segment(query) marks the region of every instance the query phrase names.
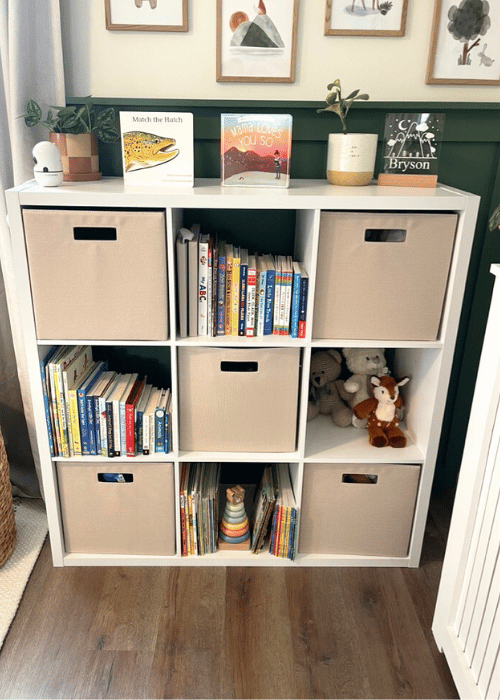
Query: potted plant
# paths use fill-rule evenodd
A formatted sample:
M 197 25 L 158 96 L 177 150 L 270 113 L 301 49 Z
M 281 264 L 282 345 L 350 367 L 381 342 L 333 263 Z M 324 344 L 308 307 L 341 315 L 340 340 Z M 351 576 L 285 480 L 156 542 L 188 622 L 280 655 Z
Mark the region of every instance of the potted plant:
M 359 100 L 368 100 L 370 95 L 360 94 L 358 89 L 345 98 L 342 97 L 341 84 L 339 78 L 327 86 L 329 92 L 326 98 L 327 107 L 317 110 L 317 112 L 333 112 L 339 116 L 342 124 L 342 133 L 330 133 L 328 137 L 327 178 L 331 184 L 356 186 L 367 185 L 373 179 L 378 138 L 378 134 L 354 134 L 348 133 L 346 119 L 348 112 L 354 101 Z
M 29 100 L 26 105 L 24 117 L 26 125 L 30 127 L 40 124 L 44 125 L 49 131 L 49 140 L 57 145 L 61 153 L 65 181 L 84 181 L 100 179 L 97 139 L 105 143 L 116 141 L 119 137 L 119 133 L 115 125 L 115 112 L 113 108 L 98 109 L 91 103 L 90 97 L 85 99 L 83 105 L 60 107 L 50 107 L 44 118 L 40 105 L 34 100 Z

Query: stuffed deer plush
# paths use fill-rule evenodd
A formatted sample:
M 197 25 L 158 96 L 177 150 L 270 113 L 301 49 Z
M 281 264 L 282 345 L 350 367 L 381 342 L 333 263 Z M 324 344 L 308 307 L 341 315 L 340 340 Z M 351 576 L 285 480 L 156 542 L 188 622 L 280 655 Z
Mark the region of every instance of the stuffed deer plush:
M 409 381 L 408 376 L 398 381 L 389 376 L 378 377 L 372 375 L 371 380 L 373 396 L 365 400 L 353 407 L 354 414 L 361 419 L 368 417 L 367 426 L 370 444 L 376 447 L 383 447 L 389 445 L 396 448 L 406 447 L 406 438 L 398 426 L 399 422 L 395 409 L 402 407 L 402 400 L 398 389 Z

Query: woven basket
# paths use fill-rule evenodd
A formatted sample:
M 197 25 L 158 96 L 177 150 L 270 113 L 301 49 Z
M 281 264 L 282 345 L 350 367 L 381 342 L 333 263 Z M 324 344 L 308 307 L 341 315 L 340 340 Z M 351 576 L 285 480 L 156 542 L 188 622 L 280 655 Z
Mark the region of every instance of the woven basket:
M 12 491 L 9 472 L 9 467 L 2 434 L 0 429 L 0 567 L 7 561 L 14 548 L 16 540 L 16 530 L 13 506 Z

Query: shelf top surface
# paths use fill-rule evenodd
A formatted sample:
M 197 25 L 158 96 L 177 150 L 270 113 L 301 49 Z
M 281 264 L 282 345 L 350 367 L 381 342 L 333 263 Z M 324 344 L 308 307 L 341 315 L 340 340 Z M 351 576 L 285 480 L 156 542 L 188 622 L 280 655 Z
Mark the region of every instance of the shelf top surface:
M 331 185 L 325 180 L 292 180 L 289 188 L 222 187 L 219 179 L 196 179 L 194 187 L 161 186 L 133 187 L 125 184 L 123 178 L 113 177 L 94 182 L 66 182 L 58 187 L 41 187 L 33 180 L 10 190 L 18 193 L 20 204 L 27 206 L 123 206 L 125 200 L 126 206 L 208 208 L 340 209 L 380 209 L 384 208 L 403 209 L 464 209 L 468 198 L 477 196 L 440 184 L 435 188 L 413 188 L 380 186 L 373 184 L 362 187 L 343 187 Z

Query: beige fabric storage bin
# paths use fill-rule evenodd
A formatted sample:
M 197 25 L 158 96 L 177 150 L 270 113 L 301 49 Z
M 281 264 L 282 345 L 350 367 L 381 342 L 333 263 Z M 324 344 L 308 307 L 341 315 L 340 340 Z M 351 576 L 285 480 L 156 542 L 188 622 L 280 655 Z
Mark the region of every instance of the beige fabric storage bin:
M 180 428 L 180 450 L 214 451 L 289 452 L 295 449 L 297 421 L 300 348 L 243 349 L 201 348 L 180 347 L 178 351 Z
M 37 334 L 38 339 L 137 340 L 168 340 L 168 319 L 165 215 L 161 211 L 101 211 L 79 210 L 23 209 L 23 217 Z
M 402 557 L 407 556 L 415 506 L 421 465 L 407 464 L 320 464 L 313 463 L 304 465 L 304 475 L 300 525 L 299 553 L 362 555 Z M 348 479 L 351 474 L 372 475 L 377 483 L 357 483 Z
M 321 216 L 314 312 L 313 337 L 318 339 L 417 340 L 435 340 L 438 335 L 457 222 L 456 214 L 355 212 L 322 212 Z
M 175 504 L 173 463 L 135 463 L 113 462 L 71 463 L 58 462 L 57 467 L 60 501 L 66 552 L 73 553 L 142 555 L 158 555 L 169 556 L 175 554 Z M 132 481 L 121 483 L 99 481 L 99 475 L 110 472 L 131 475 Z

